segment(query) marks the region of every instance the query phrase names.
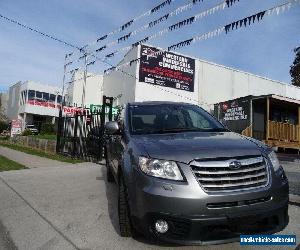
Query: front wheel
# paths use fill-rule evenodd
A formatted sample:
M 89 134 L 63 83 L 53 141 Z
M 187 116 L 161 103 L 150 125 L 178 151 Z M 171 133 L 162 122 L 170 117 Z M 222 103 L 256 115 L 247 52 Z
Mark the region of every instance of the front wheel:
M 112 183 L 112 182 L 116 181 L 114 179 L 113 173 L 112 175 L 111 167 L 110 169 L 108 158 L 107 151 L 105 151 L 105 155 L 106 167 L 106 175 L 107 181 Z
M 127 198 L 127 194 L 125 184 L 122 176 L 120 177 L 119 186 L 118 206 L 119 225 L 120 229 L 120 235 L 123 237 L 130 237 L 132 236 L 132 232 L 131 227 L 128 202 Z

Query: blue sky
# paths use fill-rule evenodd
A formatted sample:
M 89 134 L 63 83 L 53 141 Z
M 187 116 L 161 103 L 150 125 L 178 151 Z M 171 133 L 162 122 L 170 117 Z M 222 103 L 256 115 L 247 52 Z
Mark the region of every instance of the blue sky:
M 289 68 L 293 61 L 294 55 L 293 49 L 300 45 L 300 4 L 285 13 L 268 17 L 261 22 L 225 35 L 197 43 L 185 48 L 178 50 L 178 52 L 266 77 L 290 83 Z M 49 1 L 39 0 L 0 0 L 0 13 L 73 44 L 81 46 L 118 27 L 138 15 L 162 2 L 163 1 L 137 0 L 53 0 Z M 48 84 L 60 86 L 62 81 L 64 57 L 65 53 L 72 52 L 71 48 L 19 27 L 0 18 L 0 55 L 1 59 L 0 68 L 0 91 L 6 91 L 10 85 L 20 80 L 32 80 Z M 260 11 L 285 2 L 284 0 L 241 0 L 233 6 L 176 31 L 148 43 L 165 48 L 170 45 L 189 38 L 195 35 L 204 33 Z M 195 5 L 193 9 L 171 18 L 152 29 L 133 37 L 126 43 L 122 43 L 120 47 L 130 44 L 172 24 L 198 13 L 219 3 L 222 0 L 204 0 L 203 2 Z M 171 11 L 177 7 L 189 2 L 189 0 L 176 0 L 173 4 L 154 14 L 135 23 L 131 28 L 135 29 Z M 99 62 L 89 69 L 96 73 L 100 73 L 108 66 Z M 122 58 L 119 56 L 111 59 L 110 64 L 115 64 Z M 115 39 L 127 33 L 130 29 L 118 35 L 110 38 Z

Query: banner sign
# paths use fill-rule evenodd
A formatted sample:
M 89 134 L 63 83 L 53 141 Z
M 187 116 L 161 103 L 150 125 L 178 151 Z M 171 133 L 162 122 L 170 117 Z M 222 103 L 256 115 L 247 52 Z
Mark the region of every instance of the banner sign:
M 15 119 L 11 121 L 11 137 L 13 137 L 15 135 L 21 134 L 22 130 L 22 120 L 20 119 Z
M 140 65 L 139 74 L 139 81 L 151 84 L 183 90 L 191 92 L 194 92 L 194 82 L 195 64 L 195 60 L 191 58 L 164 51 L 160 51 L 158 54 L 159 49 L 143 45 L 141 47 Z
M 45 107 L 56 108 L 55 103 L 51 101 L 47 101 L 35 100 L 29 100 L 28 99 L 27 104 L 32 105 L 41 106 Z
M 238 99 L 230 101 L 220 103 L 219 106 L 219 117 L 220 121 L 224 124 L 231 130 L 239 133 L 241 132 L 250 125 L 250 100 L 248 97 L 247 99 L 243 98 L 244 99 Z
M 100 112 L 102 109 L 102 105 L 100 104 L 90 104 L 90 110 L 92 113 L 96 112 Z M 118 113 L 118 108 L 114 107 L 112 107 L 112 113 L 113 115 L 117 115 Z M 109 112 L 109 107 L 106 107 L 105 112 L 107 115 Z

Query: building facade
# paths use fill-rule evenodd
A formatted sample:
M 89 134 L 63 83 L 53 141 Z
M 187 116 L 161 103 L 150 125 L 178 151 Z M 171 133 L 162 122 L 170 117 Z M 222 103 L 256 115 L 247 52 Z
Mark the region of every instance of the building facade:
M 9 89 L 9 94 L 7 112 L 7 116 L 9 120 L 21 120 L 22 124 L 22 129 L 24 129 L 26 125 L 34 125 L 38 128 L 40 128 L 42 123 L 55 123 L 56 119 L 59 114 L 59 110 L 62 99 L 62 93 L 61 89 L 57 87 L 39 83 L 31 81 L 27 81 L 23 82 L 20 81 L 13 85 Z
M 256 96 L 273 94 L 284 97 L 293 99 L 300 100 L 300 88 L 289 84 L 273 80 L 246 72 L 198 59 L 176 53 L 164 52 L 157 54 L 158 48 L 145 45 L 139 45 L 128 52 L 119 64 L 120 69 L 111 71 L 104 75 L 104 82 L 103 93 L 108 96 L 117 97 L 118 104 L 123 104 L 134 101 L 146 101 L 150 100 L 165 101 L 175 101 L 193 103 L 197 104 L 209 111 L 213 111 L 214 104 L 250 95 Z
M 65 97 L 66 105 L 71 106 L 83 107 L 82 106 L 89 108 L 92 105 L 98 105 L 102 104 L 103 88 L 103 75 L 92 74 L 88 72 L 86 79 L 86 85 L 84 82 L 84 72 L 75 72 L 70 83 L 67 86 Z

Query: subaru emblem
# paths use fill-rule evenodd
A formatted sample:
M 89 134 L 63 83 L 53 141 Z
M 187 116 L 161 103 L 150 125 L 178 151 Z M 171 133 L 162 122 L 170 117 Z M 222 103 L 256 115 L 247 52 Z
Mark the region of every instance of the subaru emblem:
M 237 170 L 237 169 L 241 168 L 242 165 L 241 162 L 237 161 L 233 161 L 229 163 L 229 168 L 233 170 Z

